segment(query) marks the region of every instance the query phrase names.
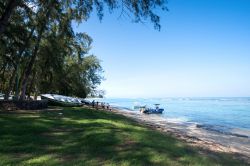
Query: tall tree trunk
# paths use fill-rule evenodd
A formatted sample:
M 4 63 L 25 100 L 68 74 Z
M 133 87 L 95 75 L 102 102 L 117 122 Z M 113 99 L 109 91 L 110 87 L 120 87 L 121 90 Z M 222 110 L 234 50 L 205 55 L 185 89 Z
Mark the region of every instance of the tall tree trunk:
M 1 78 L 0 83 L 0 90 L 3 91 L 4 91 L 5 77 L 5 73 L 7 65 L 7 61 L 4 65 L 4 66 L 2 70 Z
M 30 82 L 30 83 L 27 94 L 28 94 L 29 99 L 32 92 L 33 87 L 34 87 L 36 76 L 36 69 L 34 69 L 32 76 L 32 78 Z
M 25 98 L 27 86 L 28 80 L 32 72 L 32 69 L 35 62 L 40 45 L 41 39 L 46 27 L 47 21 L 49 19 L 51 8 L 51 6 L 49 6 L 46 14 L 45 18 L 43 18 L 43 22 L 38 32 L 38 37 L 36 41 L 35 47 L 33 51 L 32 56 L 24 73 L 24 75 L 21 87 L 21 93 L 20 100 L 24 100 Z
M 20 99 L 23 100 L 25 99 L 26 90 L 29 77 L 31 75 L 33 66 L 35 62 L 38 51 L 39 48 L 42 35 L 45 28 L 46 27 L 42 28 L 42 31 L 40 31 L 38 38 L 36 42 L 34 50 L 32 54 L 31 60 L 30 60 L 26 69 L 24 73 L 24 78 L 22 82 L 21 89 L 21 94 Z
M 24 46 L 20 48 L 19 53 L 17 59 L 18 57 L 17 64 L 16 77 L 15 84 L 16 88 L 15 89 L 15 97 L 18 98 L 19 92 L 19 81 L 22 80 L 23 80 L 22 76 L 21 74 L 21 79 L 19 79 L 19 74 L 18 74 L 21 58 L 22 56 L 29 44 L 30 40 L 33 35 L 35 30 L 35 25 L 31 30 L 31 31 L 28 37 L 25 41 L 25 42 Z
M 0 19 L 0 35 L 4 32 L 9 21 L 9 19 L 14 9 L 19 5 L 20 1 L 21 0 L 9 0 L 7 4 L 7 6 Z
M 10 79 L 9 82 L 9 84 L 7 88 L 6 87 L 5 98 L 4 96 L 5 100 L 8 100 L 10 93 L 10 92 L 13 88 L 13 85 L 14 79 L 16 75 L 17 67 L 15 66 Z

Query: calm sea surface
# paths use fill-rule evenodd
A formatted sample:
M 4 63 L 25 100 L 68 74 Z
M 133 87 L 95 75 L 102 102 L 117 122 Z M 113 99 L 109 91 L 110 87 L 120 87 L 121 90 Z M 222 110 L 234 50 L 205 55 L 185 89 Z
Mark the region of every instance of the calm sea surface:
M 235 128 L 245 130 L 250 130 L 250 96 L 245 98 L 150 98 L 146 99 L 140 98 L 131 99 L 127 98 L 114 98 L 94 99 L 97 101 L 110 103 L 110 105 L 118 107 L 123 109 L 123 111 L 133 111 L 140 112 L 134 109 L 134 106 L 141 105 L 146 105 L 150 107 L 154 107 L 153 103 L 154 104 L 162 104 L 159 106 L 165 109 L 163 115 L 157 115 L 163 117 L 169 120 L 191 123 L 196 123 L 201 125 L 208 129 L 221 131 L 225 131 L 230 130 Z

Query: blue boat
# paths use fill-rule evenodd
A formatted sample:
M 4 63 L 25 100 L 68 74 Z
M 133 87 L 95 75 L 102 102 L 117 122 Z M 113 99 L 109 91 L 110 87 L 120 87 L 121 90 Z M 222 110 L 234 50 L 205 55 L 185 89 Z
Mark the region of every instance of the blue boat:
M 153 108 L 141 107 L 140 111 L 141 113 L 150 114 L 163 114 L 161 113 L 165 110 L 163 108 L 159 108 L 159 105 L 161 104 L 154 104 L 155 106 L 155 108 Z

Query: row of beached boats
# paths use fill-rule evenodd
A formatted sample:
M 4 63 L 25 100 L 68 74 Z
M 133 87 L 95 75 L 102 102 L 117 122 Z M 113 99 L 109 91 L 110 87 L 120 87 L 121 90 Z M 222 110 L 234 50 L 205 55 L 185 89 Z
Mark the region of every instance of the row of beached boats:
M 81 98 L 72 97 L 66 96 L 55 94 L 42 94 L 41 97 L 41 99 L 45 99 L 48 100 L 48 104 L 50 105 L 61 106 L 67 106 L 72 107 L 77 106 L 81 106 L 85 104 L 89 104 L 91 103 Z M 0 100 L 4 100 L 4 94 L 2 93 L 0 93 Z M 11 95 L 9 98 L 9 100 L 12 100 L 13 99 Z
M 79 98 L 66 96 L 54 94 L 42 94 L 41 97 L 41 99 L 45 99 L 48 100 L 48 104 L 50 105 L 61 106 L 65 106 L 72 107 L 81 106 L 85 104 L 86 104 L 87 101 L 83 99 Z

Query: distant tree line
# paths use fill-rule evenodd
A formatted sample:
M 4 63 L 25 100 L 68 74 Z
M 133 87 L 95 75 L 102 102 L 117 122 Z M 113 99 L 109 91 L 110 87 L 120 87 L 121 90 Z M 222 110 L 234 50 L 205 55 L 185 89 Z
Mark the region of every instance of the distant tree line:
M 95 56 L 88 53 L 91 47 L 92 39 L 85 33 L 75 33 L 72 27 L 72 22 L 80 23 L 85 21 L 89 18 L 91 13 L 95 10 L 100 20 L 102 19 L 105 7 L 111 12 L 115 9 L 119 9 L 122 15 L 126 15 L 132 18 L 133 21 L 138 22 L 148 19 L 154 24 L 155 29 L 160 29 L 160 17 L 154 12 L 158 8 L 166 11 L 165 0 L 70 0 L 0 0 L 0 92 L 4 93 L 6 100 L 12 91 L 18 99 L 23 100 L 28 95 L 37 95 L 41 93 L 55 93 L 74 96 L 83 97 L 96 92 L 96 88 L 101 82 L 103 78 L 101 73 L 103 72 L 99 59 Z

